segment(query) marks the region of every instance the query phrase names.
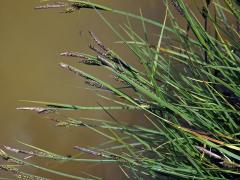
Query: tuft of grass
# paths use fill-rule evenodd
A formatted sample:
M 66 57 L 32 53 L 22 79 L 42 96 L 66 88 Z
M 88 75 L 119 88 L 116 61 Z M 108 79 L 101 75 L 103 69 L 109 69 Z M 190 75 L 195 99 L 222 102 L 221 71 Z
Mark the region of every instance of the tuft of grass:
M 116 53 L 109 48 L 92 32 L 89 32 L 95 44 L 90 46 L 96 56 L 77 52 L 62 52 L 62 56 L 78 58 L 79 62 L 93 67 L 98 66 L 109 72 L 120 85 L 117 87 L 77 68 L 78 65 L 73 66 L 63 63 L 59 63 L 62 68 L 78 76 L 92 87 L 116 96 L 115 101 L 105 96 L 99 96 L 114 102 L 116 106 L 104 107 L 100 105 L 96 107 L 89 107 L 47 102 L 32 101 L 32 103 L 44 105 L 46 107 L 21 107 L 22 110 L 31 110 L 41 113 L 56 113 L 63 110 L 72 110 L 76 111 L 89 110 L 101 110 L 107 113 L 114 121 L 106 121 L 86 118 L 83 121 L 69 117 L 56 124 L 65 127 L 85 127 L 109 139 L 104 143 L 95 147 L 72 147 L 78 151 L 93 155 L 97 159 L 88 159 L 68 158 L 25 144 L 36 151 L 20 150 L 5 146 L 5 150 L 1 150 L 0 156 L 6 161 L 13 160 L 16 164 L 27 165 L 51 173 L 74 179 L 82 178 L 41 167 L 16 158 L 6 153 L 5 151 L 19 153 L 56 161 L 70 161 L 104 163 L 117 163 L 121 171 L 125 174 L 126 178 L 138 178 L 147 177 L 152 178 L 171 177 L 175 179 L 235 179 L 240 177 L 240 136 L 239 132 L 240 112 L 240 36 L 238 28 L 240 19 L 240 9 L 237 1 L 229 0 L 217 1 L 219 0 L 203 1 L 202 17 L 197 16 L 186 4 L 184 0 L 164 0 L 165 8 L 164 19 L 162 23 L 137 15 L 85 1 L 75 0 L 69 0 L 60 4 L 47 4 L 36 9 L 55 8 L 64 8 L 64 12 L 73 12 L 83 8 L 93 9 L 113 31 L 120 38 L 119 42 L 128 47 L 135 54 L 142 66 L 140 70 L 129 64 L 127 59 L 123 59 Z M 120 28 L 126 33 L 128 38 L 124 38 L 101 13 L 102 10 L 111 13 L 116 13 L 142 22 L 145 37 L 142 37 L 135 32 L 129 22 Z M 135 125 L 130 127 L 111 115 L 111 111 L 122 109 L 142 111 L 150 125 L 146 127 Z M 150 24 L 159 28 L 159 39 L 154 46 L 149 44 L 146 24 Z M 188 25 L 187 29 L 181 26 L 177 16 L 185 20 Z M 181 64 L 182 69 L 176 70 L 175 63 Z M 208 26 L 211 26 L 214 33 L 209 33 Z M 174 43 L 164 43 L 170 40 Z M 199 23 L 203 18 L 204 24 Z M 133 91 L 125 91 L 126 88 Z M 209 10 L 212 6 L 214 11 Z M 171 23 L 168 27 L 166 22 Z

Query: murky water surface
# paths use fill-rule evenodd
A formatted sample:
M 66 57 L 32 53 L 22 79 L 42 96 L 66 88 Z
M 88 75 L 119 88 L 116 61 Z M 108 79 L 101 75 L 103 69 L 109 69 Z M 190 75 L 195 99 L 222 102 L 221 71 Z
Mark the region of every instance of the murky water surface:
M 91 40 L 87 32 L 89 30 L 94 31 L 103 42 L 112 47 L 126 58 L 131 58 L 131 55 L 120 45 L 112 44 L 117 38 L 95 12 L 89 10 L 85 10 L 72 14 L 68 14 L 60 13 L 61 10 L 55 10 L 37 11 L 32 8 L 39 4 L 39 1 L 17 0 L 2 0 L 0 8 L 0 74 L 1 84 L 0 97 L 1 101 L 0 106 L 0 144 L 16 147 L 24 147 L 17 142 L 20 141 L 61 154 L 67 154 L 77 153 L 71 148 L 75 145 L 84 146 L 95 146 L 107 140 L 99 135 L 84 128 L 56 128 L 52 122 L 33 112 L 21 111 L 17 111 L 15 107 L 31 105 L 18 100 L 35 100 L 66 103 L 71 104 L 96 106 L 98 102 L 107 103 L 96 97 L 94 91 L 85 90 L 86 86 L 81 79 L 63 70 L 58 66 L 59 62 L 64 61 L 70 63 L 75 63 L 75 59 L 59 57 L 59 53 L 63 51 L 68 50 L 83 52 L 89 52 L 88 45 Z M 49 166 L 55 169 L 62 170 L 77 175 L 83 175 L 81 171 L 108 178 L 114 176 L 118 179 L 122 178 L 123 174 L 119 173 L 119 169 L 110 164 L 102 168 L 98 165 L 85 163 L 70 164 L 66 165 L 49 162 L 47 164 L 43 162 L 43 166 Z M 137 0 L 125 1 L 113 0 L 105 3 L 105 5 L 138 13 L 140 7 L 146 16 L 156 19 L 162 19 L 161 13 L 160 1 L 153 0 L 141 1 Z M 71 113 L 71 116 L 76 117 L 108 118 L 103 112 L 95 111 L 80 111 L 82 112 Z M 122 119 L 127 122 L 133 123 L 142 117 L 136 113 L 123 112 L 126 114 Z M 105 16 L 116 25 L 120 23 L 126 22 L 126 19 L 120 16 L 106 13 Z M 104 76 L 104 72 L 94 69 L 95 75 Z M 80 68 L 89 72 L 94 70 L 83 65 Z M 35 175 L 46 175 L 40 171 L 35 171 Z M 113 112 L 116 117 L 120 117 L 120 112 Z M 136 28 L 141 29 L 140 24 L 135 24 Z M 157 33 L 157 30 L 149 28 L 150 31 Z M 56 179 L 60 179 L 55 176 L 47 176 Z M 1 170 L 0 175 L 5 175 Z

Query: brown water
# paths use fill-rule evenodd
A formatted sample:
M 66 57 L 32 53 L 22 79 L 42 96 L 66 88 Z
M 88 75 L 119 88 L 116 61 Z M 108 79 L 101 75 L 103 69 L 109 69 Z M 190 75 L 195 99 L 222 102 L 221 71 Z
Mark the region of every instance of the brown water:
M 96 106 L 98 101 L 105 105 L 106 102 L 96 97 L 94 91 L 85 90 L 86 86 L 81 79 L 59 68 L 58 64 L 62 61 L 77 65 L 73 59 L 59 57 L 59 53 L 66 50 L 85 52 L 90 52 L 88 46 L 90 39 L 87 30 L 94 31 L 100 39 L 117 51 L 125 58 L 130 59 L 133 57 L 125 48 L 118 44 L 112 44 L 117 38 L 98 16 L 93 11 L 87 10 L 82 10 L 78 13 L 68 14 L 59 13 L 60 10 L 55 10 L 37 11 L 32 9 L 37 5 L 39 1 L 20 0 L 1 0 L 0 9 L 0 78 L 1 82 L 0 97 L 1 100 L 0 105 L 0 145 L 8 145 L 19 148 L 24 147 L 16 141 L 18 140 L 54 152 L 64 155 L 77 153 L 71 148 L 76 145 L 85 147 L 90 146 L 95 146 L 105 141 L 103 137 L 83 128 L 56 128 L 54 124 L 33 112 L 16 111 L 16 107 L 30 104 L 18 101 L 20 100 L 34 100 L 55 102 L 80 105 L 85 105 Z M 53 168 L 77 175 L 83 175 L 80 171 L 85 171 L 89 173 L 109 179 L 121 179 L 125 177 L 119 170 L 119 168 L 109 165 L 102 167 L 98 165 L 83 163 L 65 165 L 50 162 L 41 164 L 46 167 L 48 165 Z M 144 15 L 151 18 L 161 20 L 163 14 L 160 1 L 154 0 L 136 0 L 126 1 L 112 0 L 103 4 L 113 7 L 126 10 L 131 12 L 138 13 L 140 7 Z M 131 123 L 142 121 L 141 114 L 120 111 L 113 112 L 115 117 Z M 103 112 L 95 111 L 83 111 L 70 114 L 76 117 L 108 118 Z M 120 16 L 106 13 L 106 17 L 115 24 L 126 22 L 126 19 Z M 34 171 L 30 170 L 37 175 L 45 175 L 50 178 L 59 179 L 59 176 L 51 176 L 38 170 Z M 94 75 L 103 76 L 104 72 L 94 69 Z M 80 68 L 89 72 L 93 72 L 93 69 L 82 65 Z M 154 35 L 159 30 L 149 27 L 149 31 Z M 0 170 L 0 177 L 7 177 L 7 175 Z M 135 29 L 142 29 L 140 24 L 135 24 Z M 127 115 L 121 116 L 122 112 Z

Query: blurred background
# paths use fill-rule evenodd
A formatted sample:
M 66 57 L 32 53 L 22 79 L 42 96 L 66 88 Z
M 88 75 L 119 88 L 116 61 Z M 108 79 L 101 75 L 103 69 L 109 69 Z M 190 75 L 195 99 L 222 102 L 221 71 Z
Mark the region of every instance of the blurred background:
M 61 69 L 58 64 L 63 61 L 72 64 L 87 72 L 94 72 L 94 76 L 103 77 L 106 75 L 102 70 L 76 64 L 77 60 L 70 58 L 59 57 L 59 53 L 67 50 L 80 52 L 91 53 L 88 46 L 91 41 L 87 30 L 92 31 L 108 46 L 129 62 L 135 65 L 134 57 L 127 48 L 119 44 L 113 43 L 119 40 L 109 28 L 94 11 L 83 9 L 78 12 L 70 14 L 61 13 L 61 9 L 41 10 L 34 10 L 34 7 L 42 4 L 37 0 L 10 0 L 1 0 L 0 11 L 0 80 L 1 84 L 0 89 L 0 141 L 1 149 L 3 145 L 21 148 L 24 147 L 17 141 L 21 141 L 34 146 L 67 156 L 69 154 L 76 154 L 72 147 L 76 145 L 85 147 L 98 145 L 106 140 L 99 135 L 84 128 L 64 128 L 56 127 L 53 123 L 34 112 L 22 111 L 17 111 L 16 107 L 33 105 L 28 103 L 22 102 L 19 100 L 30 100 L 45 101 L 78 105 L 93 106 L 97 106 L 99 102 L 104 105 L 108 104 L 95 95 L 98 92 L 86 90 L 87 85 L 85 85 L 82 79 Z M 43 166 L 48 167 L 81 176 L 85 175 L 81 172 L 87 172 L 91 174 L 109 179 L 122 179 L 124 175 L 119 169 L 113 165 L 99 165 L 84 163 L 79 163 L 55 164 L 52 162 L 42 162 Z M 136 0 L 126 1 L 113 0 L 100 3 L 106 6 L 139 14 L 139 9 L 141 9 L 144 16 L 162 21 L 164 14 L 164 10 L 160 0 Z M 129 123 L 136 123 L 145 124 L 141 113 L 135 112 L 114 111 L 113 113 L 116 118 Z M 79 111 L 67 114 L 76 117 L 87 117 L 103 119 L 109 119 L 106 113 L 99 111 Z M 102 13 L 114 26 L 120 30 L 119 24 L 127 23 L 126 18 L 115 14 L 107 13 Z M 160 30 L 149 25 L 147 30 L 151 33 L 150 37 L 152 42 L 155 41 Z M 35 170 L 29 170 L 29 172 L 55 179 L 61 179 L 56 176 L 51 176 L 41 171 Z M 133 27 L 139 34 L 143 34 L 141 23 L 133 22 Z M 9 176 L 0 170 L 0 177 L 7 177 Z

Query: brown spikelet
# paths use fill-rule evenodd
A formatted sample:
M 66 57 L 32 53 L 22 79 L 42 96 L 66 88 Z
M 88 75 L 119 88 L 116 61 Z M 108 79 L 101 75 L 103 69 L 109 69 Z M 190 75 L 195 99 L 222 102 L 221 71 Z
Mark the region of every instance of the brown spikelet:
M 60 56 L 75 57 L 80 59 L 79 63 L 81 63 L 89 65 L 93 65 L 100 66 L 101 64 L 100 62 L 94 59 L 91 59 L 79 53 L 75 52 L 62 52 L 64 53 L 60 53 Z
M 54 4 L 48 4 L 40 6 L 35 7 L 34 9 L 39 9 L 37 10 L 44 9 L 49 9 L 56 8 L 60 8 L 68 6 L 68 4 L 62 2 L 58 2 Z
M 196 146 L 197 149 L 203 153 L 207 155 L 216 159 L 222 159 L 222 157 L 212 152 L 211 151 L 199 146 Z
M 101 152 L 98 152 L 87 148 L 76 146 L 74 146 L 74 149 L 78 150 L 82 152 L 90 154 L 96 156 L 100 156 L 105 158 L 109 158 L 111 157 Z
M 84 58 L 86 57 L 80 54 L 81 53 L 73 52 L 69 52 L 67 51 L 65 52 L 60 53 L 60 56 L 75 57 Z
M 98 45 L 104 52 L 105 50 L 105 54 L 108 50 L 104 45 L 96 36 L 93 32 L 89 31 L 89 32 L 91 36 Z
M 27 110 L 36 112 L 40 114 L 44 114 L 53 113 L 57 111 L 55 108 L 51 108 L 37 107 L 19 107 L 15 109 L 20 110 Z
M 83 77 L 87 79 L 89 79 L 89 78 L 79 71 L 77 71 L 79 70 L 69 65 L 64 63 L 60 63 L 61 64 L 59 64 L 61 68 L 62 66 L 62 68 L 70 71 L 79 76 Z
M 111 90 L 104 86 L 100 83 L 96 81 L 91 79 L 88 79 L 84 82 L 87 84 L 93 87 L 98 88 L 104 90 L 110 91 L 113 92 Z
M 170 2 L 175 8 L 179 13 L 182 17 L 184 15 L 184 13 L 178 2 L 175 0 L 171 0 L 171 2 Z

